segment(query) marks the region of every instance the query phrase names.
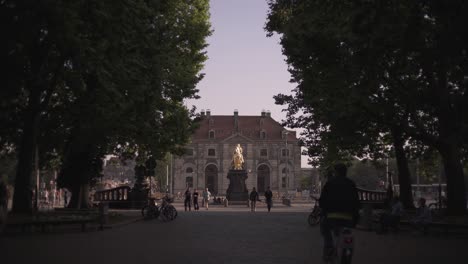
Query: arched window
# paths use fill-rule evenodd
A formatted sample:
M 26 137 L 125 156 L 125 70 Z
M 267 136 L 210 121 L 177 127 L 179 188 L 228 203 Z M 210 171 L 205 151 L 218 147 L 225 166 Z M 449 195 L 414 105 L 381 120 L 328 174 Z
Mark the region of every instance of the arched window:
M 210 130 L 209 133 L 209 137 L 210 139 L 214 139 L 215 137 L 215 132 L 212 130 Z
M 266 190 L 269 185 L 270 187 L 270 170 L 268 166 L 263 164 L 259 166 L 257 170 L 257 191 L 261 193 L 262 193 Z
M 260 133 L 260 138 L 262 139 L 266 139 L 266 132 L 262 130 Z

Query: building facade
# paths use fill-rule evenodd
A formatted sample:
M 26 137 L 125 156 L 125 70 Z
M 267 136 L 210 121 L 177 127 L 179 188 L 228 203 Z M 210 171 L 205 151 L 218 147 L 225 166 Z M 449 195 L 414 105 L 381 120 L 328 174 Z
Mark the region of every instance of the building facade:
M 246 184 L 249 191 L 255 186 L 261 194 L 269 185 L 276 194 L 282 195 L 284 192 L 296 190 L 300 185 L 301 169 L 301 150 L 295 131 L 288 131 L 271 117 L 271 113 L 263 111 L 257 116 L 240 116 L 236 109 L 232 116 L 224 115 L 211 115 L 211 111 L 207 110 L 206 112 L 202 111 L 202 120 L 200 126 L 192 136 L 191 143 L 187 145 L 185 155 L 174 157 L 173 172 L 173 191 L 183 193 L 188 186 L 199 190 L 208 187 L 211 192 L 217 195 L 225 195 L 229 184 L 228 173 L 232 166 L 233 153 L 237 144 L 240 144 L 243 150 L 244 162 L 244 168 L 248 173 Z

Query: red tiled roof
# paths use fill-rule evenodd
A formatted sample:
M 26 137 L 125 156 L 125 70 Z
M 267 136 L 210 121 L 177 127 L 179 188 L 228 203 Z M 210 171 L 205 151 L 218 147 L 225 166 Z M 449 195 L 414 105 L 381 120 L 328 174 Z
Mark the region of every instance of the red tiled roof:
M 215 140 L 223 140 L 237 133 L 237 131 L 242 135 L 253 140 L 260 140 L 260 131 L 266 131 L 266 140 L 283 140 L 281 133 L 286 129 L 269 116 L 239 116 L 211 115 L 209 116 L 204 116 L 200 122 L 200 126 L 192 137 L 192 141 L 205 140 L 209 140 L 209 131 L 213 130 L 215 133 Z M 288 136 L 288 141 L 293 142 L 297 140 L 295 131 L 289 131 Z M 237 130 L 236 127 L 236 117 L 237 119 Z

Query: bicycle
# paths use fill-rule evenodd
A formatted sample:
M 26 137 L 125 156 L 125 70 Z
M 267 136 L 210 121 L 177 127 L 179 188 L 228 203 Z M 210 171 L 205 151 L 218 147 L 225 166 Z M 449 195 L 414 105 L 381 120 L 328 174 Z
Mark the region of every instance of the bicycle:
M 332 264 L 350 264 L 353 256 L 354 246 L 354 238 L 352 233 L 352 229 L 344 227 L 338 232 L 334 233 L 335 243 L 335 247 L 329 251 L 328 255 L 326 255 L 324 259 L 325 263 Z
M 310 226 L 314 226 L 320 223 L 321 217 L 321 210 L 319 206 L 319 202 L 318 198 L 311 196 L 311 198 L 315 200 L 314 206 L 311 213 L 309 214 L 308 219 L 308 223 Z
M 147 204 L 142 208 L 141 213 L 144 219 L 146 220 L 155 219 L 159 217 L 160 213 L 160 208 L 154 198 L 150 198 L 149 200 L 148 198 Z
M 178 214 L 176 208 L 171 204 L 173 201 L 173 199 L 166 195 L 162 199 L 162 203 L 160 209 L 160 216 L 161 220 L 165 222 L 174 220 L 177 216 Z

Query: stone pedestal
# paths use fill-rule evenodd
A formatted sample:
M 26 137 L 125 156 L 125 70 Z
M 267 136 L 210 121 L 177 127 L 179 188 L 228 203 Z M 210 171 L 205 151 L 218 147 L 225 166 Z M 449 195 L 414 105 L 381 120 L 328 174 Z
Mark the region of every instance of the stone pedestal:
M 230 170 L 228 173 L 227 177 L 230 181 L 227 191 L 227 195 L 226 196 L 229 201 L 247 201 L 248 199 L 248 192 L 245 181 L 248 177 L 247 171 L 245 170 Z

